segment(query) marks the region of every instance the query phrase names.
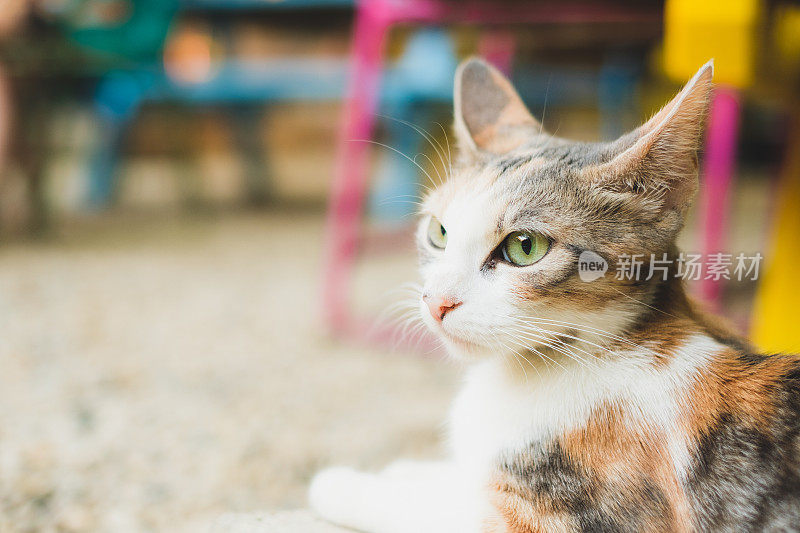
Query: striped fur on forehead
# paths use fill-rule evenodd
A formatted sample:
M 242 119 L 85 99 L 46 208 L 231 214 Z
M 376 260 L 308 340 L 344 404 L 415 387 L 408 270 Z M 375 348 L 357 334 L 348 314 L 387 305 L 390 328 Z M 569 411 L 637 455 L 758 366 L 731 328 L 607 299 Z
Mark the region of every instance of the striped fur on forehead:
M 610 143 L 573 142 L 547 134 L 525 108 L 512 86 L 498 71 L 482 61 L 473 59 L 464 63 L 457 74 L 455 101 L 456 131 L 462 155 L 454 173 L 455 177 L 443 193 L 434 192 L 435 202 L 443 202 L 455 193 L 488 188 L 507 208 L 498 226 L 513 229 L 538 222 L 547 224 L 552 234 L 571 244 L 611 254 L 661 252 L 669 248 L 683 223 L 683 217 L 697 187 L 696 154 L 702 133 L 711 87 L 712 65 L 705 65 L 675 98 L 642 127 Z M 503 141 L 502 136 L 509 136 L 513 140 Z
M 426 198 L 424 212 L 442 212 L 450 202 L 460 197 L 488 193 L 503 207 L 501 215 L 495 220 L 486 219 L 485 223 L 506 232 L 523 229 L 534 229 L 560 241 L 582 249 L 589 249 L 613 259 L 623 254 L 644 253 L 661 253 L 670 246 L 675 233 L 653 223 L 648 213 L 624 198 L 598 194 L 594 187 L 582 177 L 581 172 L 606 157 L 605 152 L 620 149 L 601 144 L 577 143 L 559 140 L 558 146 L 537 145 L 521 148 L 505 156 L 495 156 L 482 161 L 456 167 L 450 180 Z M 679 226 L 670 219 L 669 224 Z

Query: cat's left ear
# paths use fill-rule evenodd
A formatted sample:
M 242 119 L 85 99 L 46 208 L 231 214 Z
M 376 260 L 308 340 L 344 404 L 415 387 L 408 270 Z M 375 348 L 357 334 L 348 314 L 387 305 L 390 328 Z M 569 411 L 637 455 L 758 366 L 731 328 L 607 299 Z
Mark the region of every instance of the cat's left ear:
M 473 57 L 462 62 L 456 71 L 454 93 L 455 132 L 462 151 L 472 152 L 481 151 L 497 154 L 505 153 L 536 136 L 543 133 L 541 124 L 533 118 L 509 80 L 495 68 L 483 60 Z
M 709 103 L 712 93 L 713 59 L 701 68 L 676 96 L 647 122 L 631 134 L 624 136 L 611 146 L 618 146 L 610 160 L 585 170 L 586 177 L 601 188 L 610 192 L 636 197 L 642 205 L 663 215 L 667 212 L 676 212 L 682 216 L 691 204 L 698 187 L 697 168 L 697 151 L 702 141 Z

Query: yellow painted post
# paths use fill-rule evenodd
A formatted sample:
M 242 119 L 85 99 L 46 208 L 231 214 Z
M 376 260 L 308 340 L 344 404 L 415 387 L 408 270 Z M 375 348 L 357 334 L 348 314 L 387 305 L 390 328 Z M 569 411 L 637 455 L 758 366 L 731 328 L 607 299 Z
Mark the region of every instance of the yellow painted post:
M 800 352 L 800 108 L 794 114 L 794 130 L 788 146 L 780 183 L 778 207 L 774 222 L 771 241 L 759 286 L 753 317 L 752 339 L 759 348 L 768 352 L 785 351 Z
M 715 83 L 741 88 L 752 82 L 755 63 L 758 27 L 762 6 L 760 0 L 668 0 L 665 6 L 664 67 L 667 74 L 676 81 L 683 82 L 694 74 L 699 66 L 713 58 L 715 59 Z
M 760 282 L 752 318 L 752 339 L 759 348 L 767 352 L 786 351 L 800 352 L 800 325 L 798 321 L 798 301 L 800 295 L 800 105 L 795 100 L 792 129 L 780 178 L 777 211 L 774 216 L 772 231 L 764 272 Z M 773 54 L 789 92 L 796 81 L 800 64 L 800 7 L 785 5 L 776 9 L 773 38 Z

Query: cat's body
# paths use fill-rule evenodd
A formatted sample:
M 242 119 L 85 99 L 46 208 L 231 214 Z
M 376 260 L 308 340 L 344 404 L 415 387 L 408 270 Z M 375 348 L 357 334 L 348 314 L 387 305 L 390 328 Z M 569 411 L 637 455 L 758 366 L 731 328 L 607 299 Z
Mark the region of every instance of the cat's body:
M 626 254 L 650 253 L 676 260 L 674 240 L 696 188 L 696 152 L 710 91 L 711 67 L 706 65 L 672 102 L 640 129 L 610 144 L 572 143 L 544 134 L 503 77 L 484 63 L 473 59 L 461 66 L 456 83 L 456 127 L 464 156 L 451 178 L 428 197 L 422 210 L 429 218 L 419 227 L 424 287 L 420 307 L 427 324 L 442 337 L 452 354 L 469 362 L 464 385 L 455 400 L 449 421 L 450 460 L 439 463 L 400 462 L 375 475 L 338 467 L 321 472 L 312 483 L 310 503 L 322 516 L 343 525 L 376 532 L 723 531 L 800 530 L 800 358 L 793 356 L 756 356 L 747 343 L 695 309 L 686 297 L 672 261 L 666 279 L 606 276 L 590 283 L 580 280 L 575 263 L 587 249 L 611 263 Z
M 618 360 L 601 365 L 600 375 L 585 372 L 551 383 L 549 401 L 530 410 L 540 411 L 557 430 L 504 453 L 492 481 L 493 503 L 510 531 L 786 531 L 800 529 L 800 361 L 796 356 L 759 356 L 692 316 L 643 322 L 641 334 L 650 340 L 636 342 L 652 349 L 660 347 L 649 328 L 666 328 L 675 344 L 656 354 L 633 347 L 620 351 Z

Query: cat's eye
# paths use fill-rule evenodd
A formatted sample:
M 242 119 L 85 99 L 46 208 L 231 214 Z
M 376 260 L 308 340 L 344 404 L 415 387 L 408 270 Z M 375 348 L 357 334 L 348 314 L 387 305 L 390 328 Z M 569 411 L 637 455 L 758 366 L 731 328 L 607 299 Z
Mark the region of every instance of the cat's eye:
M 506 237 L 501 248 L 505 260 L 517 266 L 527 266 L 535 263 L 541 259 L 549 250 L 550 242 L 548 238 L 543 235 L 538 233 L 522 232 L 513 232 Z
M 427 232 L 429 242 L 433 246 L 440 249 L 445 249 L 447 242 L 447 231 L 441 223 L 436 217 L 431 217 Z

